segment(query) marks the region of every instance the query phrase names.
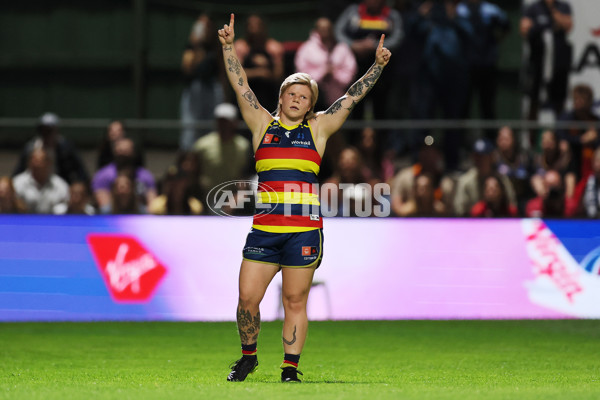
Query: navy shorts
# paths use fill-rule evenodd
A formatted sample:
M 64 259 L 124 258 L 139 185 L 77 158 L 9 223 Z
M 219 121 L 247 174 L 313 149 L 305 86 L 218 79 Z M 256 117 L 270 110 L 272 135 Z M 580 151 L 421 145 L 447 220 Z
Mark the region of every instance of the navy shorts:
M 317 229 L 305 232 L 289 233 L 275 233 L 267 232 L 256 229 L 252 229 L 248 235 L 243 251 L 243 258 L 250 261 L 277 265 L 281 267 L 289 267 L 304 268 L 313 267 L 318 268 L 321 262 L 323 253 L 323 234 L 322 229 Z

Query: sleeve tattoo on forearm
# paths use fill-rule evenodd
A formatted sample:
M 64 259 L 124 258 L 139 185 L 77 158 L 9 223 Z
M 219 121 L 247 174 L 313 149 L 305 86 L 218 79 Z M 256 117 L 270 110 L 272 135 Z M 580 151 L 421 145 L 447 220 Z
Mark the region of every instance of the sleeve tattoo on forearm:
M 239 62 L 235 57 L 231 56 L 227 59 L 228 66 L 228 70 L 231 72 L 235 73 L 236 75 L 240 75 L 241 73 L 241 66 Z
M 352 85 L 348 91 L 348 94 L 353 97 L 359 97 L 365 95 L 370 91 L 381 74 L 383 68 L 379 66 L 375 66 L 372 70 L 368 72 L 365 76 L 358 81 Z
M 352 97 L 356 97 L 362 95 L 363 93 L 363 85 L 361 80 L 358 81 L 352 85 L 348 91 L 348 94 L 352 96 Z

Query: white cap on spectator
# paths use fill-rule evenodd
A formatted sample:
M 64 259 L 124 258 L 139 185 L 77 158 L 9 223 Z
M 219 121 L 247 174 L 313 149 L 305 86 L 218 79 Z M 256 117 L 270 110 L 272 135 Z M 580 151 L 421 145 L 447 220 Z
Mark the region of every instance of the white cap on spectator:
M 233 105 L 229 103 L 222 103 L 215 107 L 214 116 L 216 119 L 221 118 L 233 121 L 237 119 L 237 108 Z
M 479 139 L 475 142 L 474 147 L 474 152 L 478 154 L 489 154 L 493 152 L 494 148 L 493 144 L 487 139 Z
M 45 112 L 39 119 L 38 125 L 43 126 L 54 127 L 58 125 L 60 120 L 58 116 L 56 114 L 49 112 Z

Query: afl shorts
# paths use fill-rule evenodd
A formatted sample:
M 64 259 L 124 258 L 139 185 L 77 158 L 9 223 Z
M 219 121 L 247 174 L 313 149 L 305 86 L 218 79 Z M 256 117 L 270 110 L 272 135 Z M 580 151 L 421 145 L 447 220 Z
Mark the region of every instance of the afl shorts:
M 250 261 L 277 265 L 281 267 L 300 268 L 306 268 L 313 267 L 318 268 L 321 262 L 323 253 L 323 234 L 322 229 L 315 229 L 307 232 L 285 233 L 275 233 L 267 232 L 252 228 L 247 237 L 246 243 L 243 250 L 243 258 Z

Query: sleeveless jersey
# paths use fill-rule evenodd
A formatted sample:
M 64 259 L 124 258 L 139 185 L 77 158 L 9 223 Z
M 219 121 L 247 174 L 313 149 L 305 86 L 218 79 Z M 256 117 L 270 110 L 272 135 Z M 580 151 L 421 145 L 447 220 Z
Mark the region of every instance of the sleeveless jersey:
M 255 154 L 256 168 L 258 175 L 257 207 L 254 217 L 253 228 L 268 232 L 279 233 L 305 232 L 323 227 L 317 188 L 317 178 L 320 168 L 321 158 L 317 151 L 310 124 L 306 121 L 291 127 L 283 125 L 279 120 L 273 120 L 265 131 Z

